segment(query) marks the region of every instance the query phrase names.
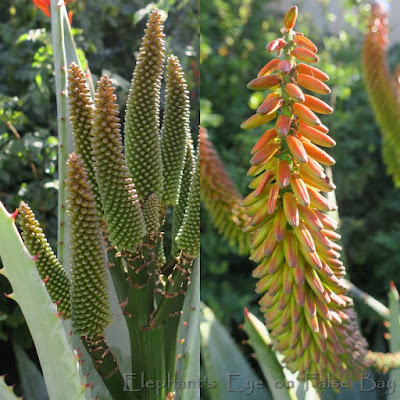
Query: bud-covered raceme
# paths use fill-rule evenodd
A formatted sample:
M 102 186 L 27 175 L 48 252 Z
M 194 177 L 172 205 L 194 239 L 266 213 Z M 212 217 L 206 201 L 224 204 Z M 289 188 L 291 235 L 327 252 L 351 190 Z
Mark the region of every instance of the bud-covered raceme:
M 103 76 L 98 83 L 95 98 L 95 107 L 92 131 L 92 139 L 91 144 L 94 163 L 94 168 L 102 200 L 110 242 L 120 250 L 135 251 L 137 245 L 142 243 L 145 232 L 145 224 L 134 184 L 127 168 L 123 152 L 118 106 L 111 81 L 107 76 Z
M 200 127 L 200 173 L 201 199 L 219 233 L 233 246 L 238 249 L 240 254 L 248 253 L 249 245 L 249 235 L 243 231 L 249 219 L 244 208 L 240 205 L 241 197 L 230 177 L 228 175 L 217 152 L 209 140 L 206 129 Z
M 175 205 L 178 199 L 184 159 L 186 150 L 186 139 L 190 131 L 189 121 L 190 117 L 190 108 L 189 99 L 186 81 L 183 75 L 183 71 L 176 56 L 169 56 L 167 64 L 166 89 L 165 102 L 165 109 L 161 134 L 161 144 L 163 168 L 163 183 L 164 187 L 162 200 L 166 204 Z
M 198 142 L 197 151 L 193 173 L 190 184 L 189 192 L 187 200 L 187 205 L 182 223 L 175 240 L 176 240 L 177 248 L 184 251 L 193 258 L 197 256 L 200 250 L 200 147 Z
M 93 117 L 93 104 L 88 86 L 84 75 L 80 67 L 73 62 L 70 66 L 68 72 L 68 95 L 70 119 L 74 142 L 74 146 L 76 153 L 80 155 L 84 163 L 96 202 L 96 206 L 99 213 L 102 214 L 102 205 L 100 193 L 96 179 L 94 169 L 94 162 L 91 143 L 91 133 Z
M 162 164 L 159 128 L 159 110 L 160 92 L 164 61 L 164 41 L 163 26 L 160 13 L 157 9 L 150 14 L 132 79 L 132 83 L 129 94 L 125 118 L 125 144 L 126 162 L 136 187 L 140 200 L 145 199 L 149 194 L 156 193 L 161 200 L 163 187 L 162 176 Z
M 400 123 L 400 108 L 399 81 L 391 73 L 388 61 L 388 17 L 382 5 L 377 2 L 373 2 L 370 20 L 362 51 L 362 63 L 364 80 L 370 102 L 377 121 L 381 129 L 383 138 L 383 152 L 384 160 L 390 174 L 392 174 L 396 185 L 400 185 L 400 169 L 399 165 L 400 153 L 399 129 Z
M 73 153 L 68 158 L 68 178 L 66 182 L 68 191 L 68 213 L 70 217 L 72 258 L 71 263 L 71 302 L 73 326 L 77 334 L 92 337 L 98 334 L 103 334 L 106 327 L 111 324 L 112 319 L 107 290 L 107 278 L 106 271 L 107 265 L 101 230 L 101 223 L 97 211 L 87 174 L 80 156 Z
M 36 265 L 40 278 L 46 282 L 46 288 L 53 302 L 57 304 L 57 311 L 62 314 L 62 319 L 67 319 L 71 317 L 70 304 L 70 283 L 67 275 L 50 246 L 34 214 L 28 204 L 22 201 L 19 208 L 18 219 L 25 245 L 32 256 L 37 256 Z
M 328 79 L 327 75 L 313 66 L 304 63 L 317 63 L 316 46 L 302 34 L 293 30 L 298 8 L 292 7 L 285 16 L 284 38 L 278 39 L 280 45 L 270 44 L 266 49 L 282 55 L 282 60 L 262 69 L 257 79 L 275 74 L 274 82 L 282 82 L 275 86 L 269 87 L 270 93 L 255 115 L 241 125 L 246 130 L 277 118 L 275 127 L 266 131 L 252 150 L 251 167 L 248 174 L 254 178 L 249 187 L 254 190 L 242 201 L 250 218 L 247 229 L 251 234 L 251 259 L 259 264 L 252 274 L 259 279 L 256 291 L 263 295 L 259 303 L 277 350 L 284 355 L 284 362 L 291 371 L 299 371 L 299 379 L 304 380 L 310 379 L 311 374 L 317 374 L 312 384 L 329 379 L 359 379 L 359 373 L 365 369 L 366 342 L 359 333 L 351 300 L 346 294 L 348 289 L 341 279 L 346 272 L 340 257 L 341 248 L 336 242 L 341 238 L 335 231 L 337 223 L 325 213 L 337 209 L 322 193 L 332 191 L 335 187 L 326 174 L 323 165 L 334 165 L 334 159 L 318 146 L 331 147 L 335 145 L 326 128 L 315 113 L 326 114 L 333 111 L 331 107 L 313 94 L 330 94 L 330 89 L 324 82 Z

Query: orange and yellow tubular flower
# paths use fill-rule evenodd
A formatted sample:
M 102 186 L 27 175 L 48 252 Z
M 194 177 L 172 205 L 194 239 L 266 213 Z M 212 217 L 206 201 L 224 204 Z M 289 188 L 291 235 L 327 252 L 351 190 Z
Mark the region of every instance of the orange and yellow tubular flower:
M 242 202 L 250 219 L 245 231 L 251 236 L 251 259 L 259 265 L 253 270 L 253 276 L 259 279 L 255 291 L 262 296 L 259 302 L 277 351 L 282 353 L 286 366 L 293 372 L 298 371 L 301 380 L 310 379 L 312 384 L 330 379 L 358 380 L 366 365 L 366 343 L 359 332 L 352 306 L 352 301 L 346 294 L 347 288 L 342 279 L 345 274 L 345 268 L 340 258 L 341 247 L 336 243 L 341 238 L 335 231 L 338 223 L 325 213 L 335 210 L 335 206 L 322 193 L 334 190 L 335 186 L 325 173 L 324 166 L 334 164 L 336 160 L 319 146 L 329 148 L 334 146 L 335 142 L 328 133 L 328 129 L 315 113 L 328 114 L 333 112 L 332 107 L 324 101 L 308 93 L 329 94 L 331 89 L 324 83 L 330 78 L 323 72 L 307 63 L 318 63 L 317 47 L 305 36 L 293 30 L 297 14 L 297 7 L 291 7 L 285 17 L 284 36 L 273 41 L 266 47 L 269 52 L 276 51 L 279 56 L 262 68 L 260 77 L 252 81 L 248 87 L 254 90 L 267 89 L 271 92 L 260 106 L 257 114 L 242 124 L 245 129 L 260 125 L 277 117 L 275 128 L 267 129 L 252 149 L 251 167 L 248 174 L 254 178 L 248 187 L 253 190 Z M 311 379 L 311 374 L 317 374 L 317 379 Z

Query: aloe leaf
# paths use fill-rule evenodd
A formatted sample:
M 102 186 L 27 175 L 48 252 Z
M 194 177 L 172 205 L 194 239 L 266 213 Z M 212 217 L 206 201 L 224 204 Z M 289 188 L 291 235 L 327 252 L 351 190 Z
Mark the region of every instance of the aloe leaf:
M 197 382 L 200 375 L 200 330 L 199 326 L 200 308 L 200 257 L 197 257 L 194 263 L 191 278 L 191 282 L 186 295 L 183 305 L 183 313 L 180 319 L 180 323 L 178 331 L 178 343 L 176 353 L 178 360 L 176 366 L 176 381 L 189 382 Z M 197 384 L 195 388 L 192 387 L 176 391 L 176 400 L 195 400 L 200 399 L 200 390 Z
M 243 355 L 225 328 L 216 318 L 212 310 L 201 302 L 200 315 L 201 354 L 207 379 L 203 386 L 207 392 L 209 400 L 241 400 L 247 397 L 246 392 L 253 399 L 267 400 L 272 399 L 271 394 L 263 387 L 258 389 L 254 386 L 261 386 L 262 382 L 252 369 Z M 253 390 L 250 394 L 249 384 L 254 384 Z
M 76 360 L 69 344 L 60 319 L 56 314 L 56 309 L 49 296 L 41 279 L 38 274 L 33 257 L 27 251 L 15 226 L 15 216 L 8 213 L 4 206 L 0 202 L 0 254 L 4 267 L 1 272 L 10 282 L 14 292 L 8 296 L 15 300 L 20 306 L 32 335 L 42 368 L 50 399 L 68 400 L 73 399 L 79 400 L 84 399 L 84 390 L 79 379 L 79 371 Z
M 390 339 L 389 343 L 390 347 L 390 351 L 393 353 L 400 351 L 400 320 L 399 322 L 400 311 L 399 294 L 396 287 L 393 282 L 391 282 L 389 294 L 389 308 L 390 312 L 389 323 L 389 327 Z M 390 371 L 390 380 L 393 382 L 400 382 L 400 369 L 395 369 Z M 398 398 L 398 394 L 394 393 L 393 395 L 388 395 L 388 399 Z
M 18 398 L 15 394 L 12 387 L 8 386 L 5 382 L 4 378 L 6 377 L 4 376 L 0 376 L 0 398 L 3 400 L 21 400 L 21 398 Z
M 14 345 L 14 353 L 16 358 L 19 375 L 24 396 L 24 400 L 49 400 L 45 383 L 44 379 L 41 373 L 35 364 L 31 360 L 27 355 L 22 347 L 18 345 Z
M 272 343 L 265 325 L 246 309 L 245 310 L 245 321 L 243 325 L 243 328 L 249 337 L 249 344 L 255 351 L 256 356 L 262 371 L 274 398 L 278 398 L 281 400 L 295 400 L 296 396 L 293 390 L 285 387 L 281 388 L 281 384 L 286 384 L 286 378 L 283 369 L 278 360 L 275 353 L 272 349 Z

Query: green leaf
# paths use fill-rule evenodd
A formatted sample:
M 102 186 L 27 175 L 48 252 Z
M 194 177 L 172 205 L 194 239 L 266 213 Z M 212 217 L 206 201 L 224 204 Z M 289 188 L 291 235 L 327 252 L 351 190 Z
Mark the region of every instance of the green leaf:
M 393 282 L 392 281 L 389 293 L 389 311 L 390 309 L 389 326 L 390 339 L 389 343 L 390 347 L 390 352 L 394 353 L 400 351 L 400 311 L 399 294 Z M 400 382 L 400 369 L 395 369 L 390 371 L 390 380 L 393 382 Z M 387 398 L 392 399 L 398 398 L 398 394 L 394 394 L 392 395 L 388 395 Z
M 177 376 L 177 381 L 187 382 L 198 381 L 200 374 L 200 329 L 199 325 L 200 309 L 200 255 L 194 262 L 190 285 L 186 295 L 182 310 L 183 312 L 178 332 L 178 344 L 176 354 L 180 356 L 176 365 Z M 200 390 L 197 385 L 196 388 L 178 389 L 176 395 L 176 400 L 195 400 L 200 399 Z M 185 339 L 182 344 L 180 340 Z
M 1 272 L 9 281 L 14 292 L 8 296 L 15 300 L 19 305 L 25 318 L 33 338 L 43 372 L 50 398 L 65 400 L 75 399 L 84 400 L 84 392 L 80 381 L 77 363 L 60 319 L 56 314 L 56 309 L 49 296 L 43 283 L 38 274 L 34 260 L 28 253 L 16 228 L 14 221 L 14 216 L 9 214 L 0 201 L 0 254 L 4 267 Z
M 16 344 L 14 347 L 14 351 L 17 363 L 18 370 L 22 388 L 24 395 L 24 400 L 49 400 L 44 379 L 41 373 L 35 364 L 31 360 L 27 355 L 22 347 Z
M 296 395 L 292 389 L 286 389 L 286 379 L 283 369 L 277 358 L 275 353 L 272 349 L 272 343 L 265 325 L 246 309 L 245 312 L 245 320 L 243 328 L 249 337 L 249 343 L 255 351 L 257 359 L 260 365 L 262 371 L 274 398 L 278 398 L 281 400 L 296 400 Z M 285 384 L 285 387 L 282 388 L 281 384 Z
M 0 398 L 3 400 L 16 400 L 20 399 L 14 394 L 13 388 L 9 386 L 5 383 L 4 376 L 0 376 Z
M 200 320 L 201 350 L 201 354 L 207 380 L 204 386 L 207 391 L 208 397 L 212 400 L 240 400 L 247 398 L 246 393 L 254 400 L 268 400 L 272 398 L 268 391 L 263 387 L 259 389 L 254 387 L 250 396 L 251 388 L 245 386 L 250 383 L 257 386 L 263 383 L 256 375 L 227 331 L 224 327 L 216 318 L 212 310 L 202 303 L 200 308 L 201 312 Z M 215 387 L 211 388 L 209 384 L 215 383 Z

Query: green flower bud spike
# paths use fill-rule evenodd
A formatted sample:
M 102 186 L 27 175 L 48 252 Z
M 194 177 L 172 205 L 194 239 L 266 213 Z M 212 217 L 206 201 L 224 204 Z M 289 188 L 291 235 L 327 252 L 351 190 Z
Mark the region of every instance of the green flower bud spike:
M 68 319 L 71 317 L 70 302 L 70 284 L 69 279 L 61 264 L 58 260 L 50 246 L 34 214 L 28 204 L 22 201 L 19 208 L 18 221 L 22 231 L 22 235 L 25 244 L 30 254 L 37 257 L 36 265 L 40 278 L 46 282 L 46 288 L 53 302 L 57 304 L 57 309 L 64 319 Z
M 71 301 L 73 325 L 76 333 L 81 336 L 86 335 L 90 337 L 103 333 L 105 328 L 111 324 L 112 319 L 107 291 L 107 279 L 106 270 L 107 266 L 101 231 L 101 225 L 88 178 L 82 159 L 79 155 L 72 153 L 69 157 L 68 162 L 67 197 L 71 228 L 72 268 L 71 286 L 72 292 Z
M 164 186 L 163 201 L 167 204 L 175 205 L 178 199 L 186 148 L 186 138 L 189 131 L 190 106 L 186 82 L 178 58 L 174 56 L 170 56 L 167 63 L 166 93 L 165 100 L 165 110 L 162 130 L 161 133 L 161 144 L 163 168 L 163 182 Z
M 148 21 L 133 76 L 127 104 L 125 120 L 125 146 L 126 162 L 136 187 L 140 200 L 145 200 L 149 194 L 156 193 L 160 200 L 163 187 L 161 149 L 159 129 L 159 113 L 160 91 L 164 60 L 164 40 L 163 27 L 159 10 L 154 10 L 149 16 Z
M 185 157 L 182 177 L 180 190 L 177 205 L 173 207 L 172 243 L 171 253 L 173 257 L 177 257 L 179 254 L 179 250 L 175 239 L 183 222 L 186 207 L 187 207 L 191 179 L 193 174 L 194 164 L 194 154 L 192 140 L 190 136 L 188 136 L 186 147 L 186 152 Z
M 92 144 L 95 172 L 101 195 L 110 241 L 120 251 L 124 250 L 135 252 L 137 245 L 141 243 L 145 233 L 145 225 L 136 190 L 124 159 L 120 129 L 120 121 L 113 87 L 109 78 L 105 76 L 99 80 L 95 97 L 95 107 L 92 134 Z
M 103 208 L 99 188 L 96 179 L 94 169 L 94 162 L 91 144 L 91 133 L 93 117 L 93 104 L 84 74 L 78 65 L 71 63 L 68 73 L 68 95 L 70 118 L 74 141 L 75 148 L 75 152 L 81 156 L 91 185 L 93 194 L 95 196 L 96 206 L 100 216 Z
M 144 219 L 146 226 L 147 232 L 150 234 L 154 234 L 158 231 L 160 226 L 160 222 L 159 201 L 156 194 L 154 193 L 147 198 L 143 205 L 143 213 Z
M 177 235 L 176 240 L 178 248 L 184 251 L 193 257 L 196 257 L 200 249 L 200 156 L 199 145 L 198 147 L 195 168 L 191 181 L 187 205 L 182 225 Z

